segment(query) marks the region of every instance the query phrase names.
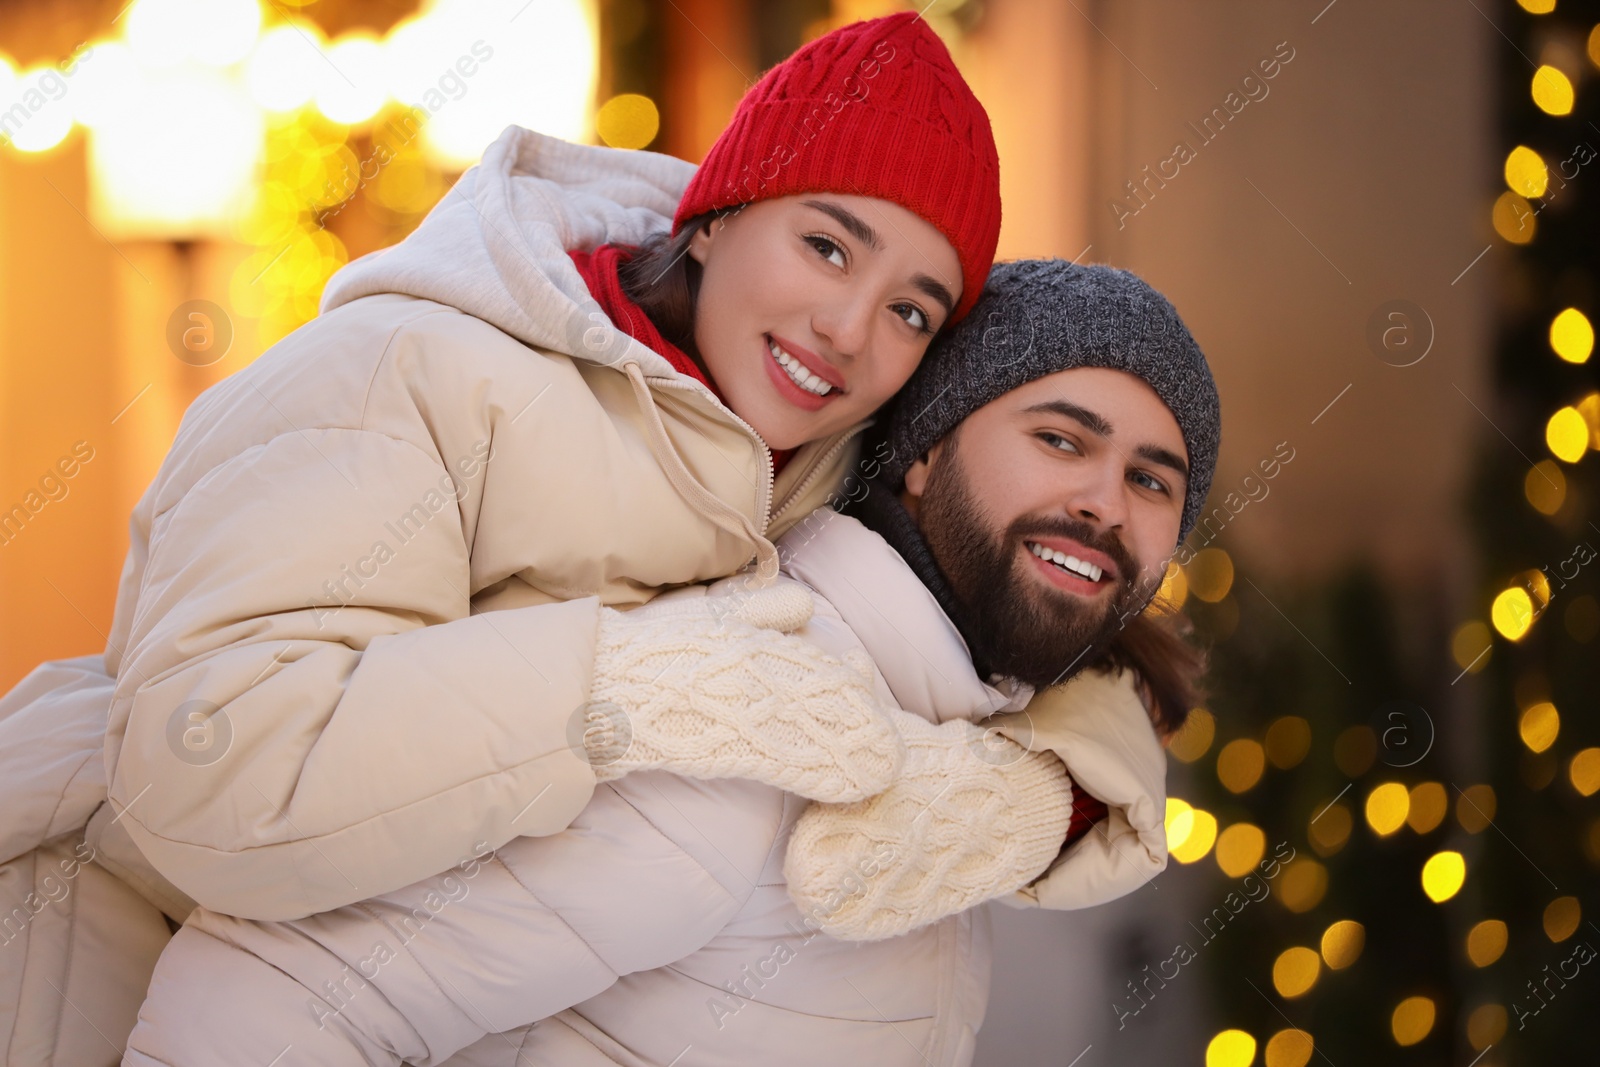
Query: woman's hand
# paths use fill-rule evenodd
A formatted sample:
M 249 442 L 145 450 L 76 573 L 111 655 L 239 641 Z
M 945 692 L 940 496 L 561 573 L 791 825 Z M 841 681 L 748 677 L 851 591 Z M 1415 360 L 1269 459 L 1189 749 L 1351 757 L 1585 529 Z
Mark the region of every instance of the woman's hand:
M 573 727 L 600 780 L 611 780 L 640 769 L 664 769 L 692 778 L 748 778 L 814 799 L 835 802 L 858 800 L 887 788 L 899 772 L 905 751 L 899 735 L 874 695 L 871 663 L 854 651 L 845 663 L 786 631 L 802 628 L 813 612 L 810 592 L 796 582 L 786 582 L 752 592 L 664 599 L 628 612 L 602 608 L 591 698 Z

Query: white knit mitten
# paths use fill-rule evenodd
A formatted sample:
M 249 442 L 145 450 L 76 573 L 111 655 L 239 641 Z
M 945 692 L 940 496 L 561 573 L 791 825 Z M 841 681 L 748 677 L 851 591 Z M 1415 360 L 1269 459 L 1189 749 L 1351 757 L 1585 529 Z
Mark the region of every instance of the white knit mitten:
M 812 804 L 795 824 L 788 846 L 784 869 L 790 895 L 807 921 L 840 940 L 869 941 L 896 936 L 1023 887 L 1043 872 L 1059 854 L 1070 824 L 1072 791 L 1063 763 L 1051 752 L 1035 753 L 963 719 L 936 726 L 916 715 L 895 709 L 891 714 L 907 745 L 903 773 L 887 791 L 855 804 Z
M 886 788 L 898 773 L 904 753 L 903 743 L 873 691 L 871 662 L 857 649 L 842 662 L 804 639 L 782 631 L 802 627 L 813 611 L 810 592 L 797 583 L 786 582 L 751 593 L 678 598 L 626 612 L 602 608 L 591 698 L 574 725 L 599 780 L 614 780 L 639 769 L 665 769 L 691 778 L 747 778 L 813 799 L 837 802 L 858 800 Z

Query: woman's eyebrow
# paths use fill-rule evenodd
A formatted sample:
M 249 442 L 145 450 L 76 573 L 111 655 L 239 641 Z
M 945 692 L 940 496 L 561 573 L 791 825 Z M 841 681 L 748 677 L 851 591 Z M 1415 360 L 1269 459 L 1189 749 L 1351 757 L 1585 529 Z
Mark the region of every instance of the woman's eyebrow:
M 1056 399 L 1037 403 L 1023 409 L 1023 414 L 1052 413 L 1079 422 L 1098 437 L 1109 438 L 1113 433 L 1113 428 L 1108 420 L 1101 414 L 1064 399 Z M 1190 476 L 1188 464 L 1179 456 L 1162 446 L 1146 443 L 1136 447 L 1133 452 L 1137 457 L 1171 469 L 1183 477 L 1186 484 Z
M 805 200 L 802 205 L 824 212 L 833 218 L 854 237 L 873 251 L 880 251 L 882 247 L 882 240 L 879 234 L 862 218 L 840 205 L 820 200 Z
M 823 212 L 833 218 L 854 237 L 874 252 L 881 251 L 883 242 L 878 232 L 862 218 L 841 205 L 819 200 L 805 200 L 803 205 Z M 918 273 L 911 278 L 913 287 L 941 304 L 947 316 L 951 313 L 955 305 L 955 299 L 949 288 L 937 279 L 925 273 Z

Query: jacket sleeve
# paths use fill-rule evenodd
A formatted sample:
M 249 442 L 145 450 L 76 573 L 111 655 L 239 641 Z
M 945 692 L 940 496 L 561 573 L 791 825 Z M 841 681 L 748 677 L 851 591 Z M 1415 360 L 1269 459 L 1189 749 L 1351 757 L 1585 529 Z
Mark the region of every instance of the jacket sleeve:
M 66 832 L 81 829 L 105 798 L 104 767 L 99 755 L 114 685 L 99 653 L 42 663 L 0 699 L 0 813 L 0 864 L 13 859 Z
M 214 467 L 150 522 L 149 553 L 105 740 L 111 799 L 134 841 L 163 875 L 205 907 L 249 918 L 285 919 L 323 911 L 403 886 L 458 863 L 479 841 L 495 848 L 519 834 L 549 834 L 566 826 L 592 796 L 594 775 L 566 726 L 589 692 L 599 607 L 595 597 L 471 614 L 471 550 L 450 470 L 436 454 L 384 433 L 350 427 L 284 431 Z
M 255 923 L 198 910 L 163 955 L 129 1045 L 130 1063 L 184 1065 L 269 1060 L 289 1043 L 303 1063 L 439 1063 L 480 1039 L 543 1019 L 600 994 L 626 975 L 672 964 L 710 943 L 744 907 L 772 854 L 787 801 L 775 788 L 741 780 L 695 781 L 660 772 L 641 772 L 602 787 L 567 831 L 542 838 L 517 838 L 495 851 L 483 850 L 447 872 L 351 906 L 287 923 Z

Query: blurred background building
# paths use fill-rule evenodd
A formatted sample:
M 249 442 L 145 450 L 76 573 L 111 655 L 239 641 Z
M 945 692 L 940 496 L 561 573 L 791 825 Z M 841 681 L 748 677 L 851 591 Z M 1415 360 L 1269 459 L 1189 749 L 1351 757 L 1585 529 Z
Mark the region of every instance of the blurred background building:
M 1201 1063 L 1542 1064 L 1590 1059 L 1600 835 L 1596 467 L 1600 414 L 1592 351 L 1600 193 L 1600 11 L 1572 0 L 1487 0 L 1399 5 L 1373 0 L 934 0 L 924 10 L 991 113 L 1003 164 L 1002 258 L 1050 255 L 1132 268 L 1170 296 L 1208 354 L 1223 397 L 1226 432 L 1209 515 L 1188 541 L 1197 554 L 1166 586 L 1214 653 L 1211 695 L 1173 746 L 1169 872 L 1119 904 L 1080 915 L 996 911 L 998 966 L 979 1065 Z M 0 0 L 0 691 L 44 659 L 103 649 L 135 505 L 194 397 L 315 315 L 322 286 L 343 263 L 403 238 L 505 125 L 699 160 L 758 73 L 827 28 L 911 5 L 872 0 Z

